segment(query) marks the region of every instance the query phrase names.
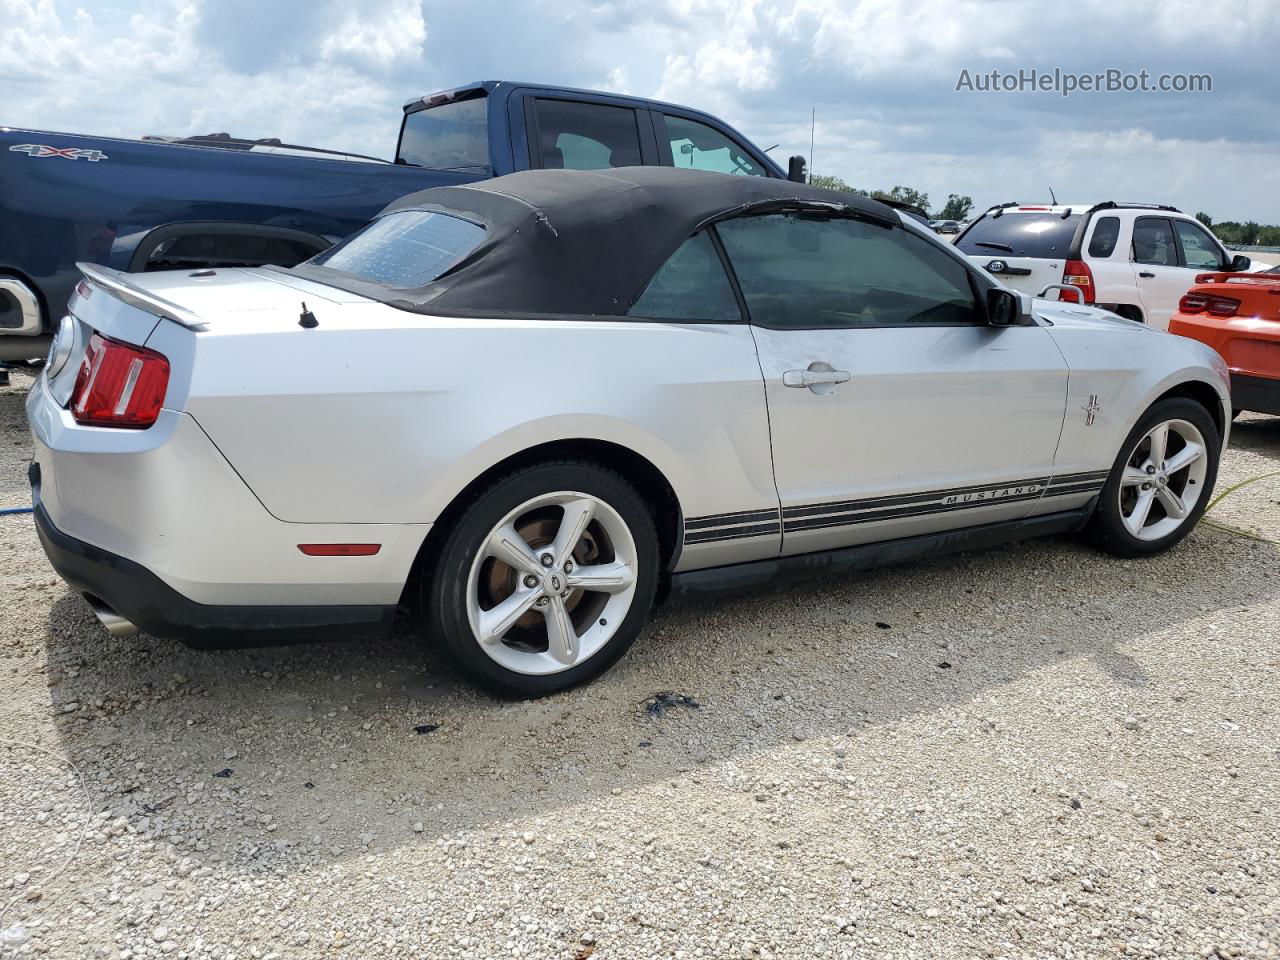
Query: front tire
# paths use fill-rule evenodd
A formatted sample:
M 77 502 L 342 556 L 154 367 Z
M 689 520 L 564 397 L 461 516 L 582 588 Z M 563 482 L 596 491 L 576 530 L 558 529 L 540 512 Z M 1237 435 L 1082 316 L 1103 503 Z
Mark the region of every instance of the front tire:
M 1197 523 L 1207 506 L 1217 477 L 1221 441 L 1214 421 L 1204 406 L 1187 398 L 1169 398 L 1153 405 L 1130 432 L 1102 490 L 1099 503 L 1087 530 L 1095 544 L 1105 551 L 1123 557 L 1149 556 L 1166 551 L 1183 539 Z
M 454 522 L 423 585 L 425 625 L 463 675 L 480 686 L 504 696 L 529 699 L 580 684 L 606 670 L 625 653 L 642 628 L 652 606 L 658 582 L 659 546 L 653 519 L 646 501 L 619 474 L 595 464 L 581 461 L 560 461 L 525 467 L 494 481 L 472 498 Z

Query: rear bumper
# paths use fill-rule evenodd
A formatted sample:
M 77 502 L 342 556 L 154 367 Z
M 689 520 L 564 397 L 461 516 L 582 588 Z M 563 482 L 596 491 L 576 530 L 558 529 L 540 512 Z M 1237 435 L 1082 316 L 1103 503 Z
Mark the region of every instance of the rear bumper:
M 57 573 L 75 589 L 98 600 L 146 632 L 156 636 L 177 639 L 195 647 L 223 647 L 345 639 L 376 639 L 389 635 L 396 605 L 272 605 L 214 605 L 198 603 L 179 593 L 144 566 L 64 533 L 55 526 L 40 500 L 40 470 L 34 463 L 30 469 L 36 529 L 46 554 Z
M 1280 380 L 1232 372 L 1231 377 L 1231 396 L 1233 409 L 1256 412 L 1280 416 Z

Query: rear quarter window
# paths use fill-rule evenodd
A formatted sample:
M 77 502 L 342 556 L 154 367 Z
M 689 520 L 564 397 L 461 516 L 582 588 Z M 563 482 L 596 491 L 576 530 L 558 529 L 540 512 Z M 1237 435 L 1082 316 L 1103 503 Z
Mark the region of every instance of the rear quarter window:
M 1075 214 L 1064 219 L 1060 214 L 1005 213 L 998 217 L 992 216 L 985 217 L 974 223 L 955 246 L 966 255 L 995 256 L 1002 254 L 1008 256 L 1047 259 L 1066 257 L 1082 216 Z
M 375 221 L 346 240 L 310 260 L 309 265 L 324 267 L 392 288 L 402 289 L 423 286 L 437 279 L 478 247 L 485 235 L 485 229 L 479 225 L 455 216 L 436 212 L 409 210 L 390 214 Z
M 1089 256 L 1097 258 L 1107 258 L 1111 256 L 1117 246 L 1120 230 L 1120 222 L 1118 217 L 1099 217 L 1095 224 L 1088 249 Z

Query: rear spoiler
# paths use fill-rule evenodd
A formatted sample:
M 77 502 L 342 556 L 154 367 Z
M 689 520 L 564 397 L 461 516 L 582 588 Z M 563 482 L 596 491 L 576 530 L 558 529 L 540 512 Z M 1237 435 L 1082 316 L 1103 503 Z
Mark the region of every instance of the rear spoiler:
M 1280 275 L 1262 273 L 1232 272 L 1216 272 L 1202 273 L 1195 276 L 1194 281 L 1195 285 L 1214 283 L 1243 283 L 1266 286 L 1273 284 L 1280 288 Z M 1270 290 L 1271 293 L 1280 294 L 1280 289 Z
M 91 284 L 104 289 L 117 299 L 161 318 L 168 319 L 186 328 L 197 331 L 207 329 L 207 321 L 183 307 L 159 297 L 130 280 L 128 274 L 118 270 L 95 264 L 77 262 L 76 266 Z

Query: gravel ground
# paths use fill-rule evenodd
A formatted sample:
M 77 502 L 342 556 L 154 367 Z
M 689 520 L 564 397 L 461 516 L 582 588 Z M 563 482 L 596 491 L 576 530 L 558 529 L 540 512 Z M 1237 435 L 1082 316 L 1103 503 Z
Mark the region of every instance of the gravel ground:
M 16 956 L 254 958 L 1048 957 L 1280 957 L 1280 547 L 1205 524 L 1172 554 L 1142 563 L 1105 558 L 1067 537 L 662 612 L 620 666 L 590 687 L 529 704 L 496 702 L 460 684 L 406 633 L 372 651 L 360 643 L 204 653 L 146 636 L 112 641 L 47 566 L 28 517 L 0 518 L 0 920 Z M 25 372 L 0 397 L 0 506 L 26 503 Z M 1246 417 L 1238 424 L 1219 487 L 1280 469 L 1280 419 Z M 1280 476 L 1241 489 L 1210 514 L 1216 524 L 1280 541 Z

